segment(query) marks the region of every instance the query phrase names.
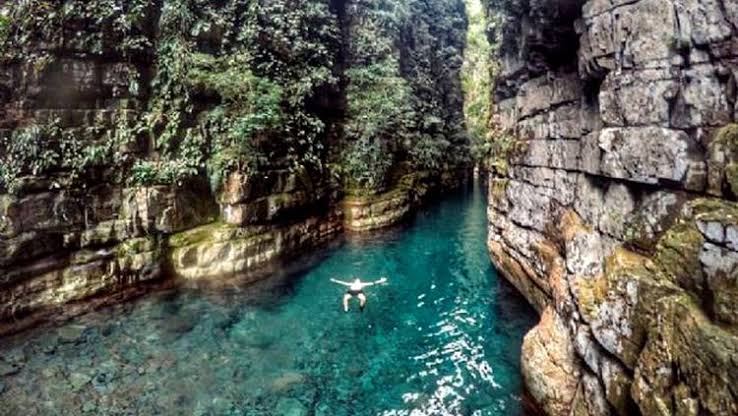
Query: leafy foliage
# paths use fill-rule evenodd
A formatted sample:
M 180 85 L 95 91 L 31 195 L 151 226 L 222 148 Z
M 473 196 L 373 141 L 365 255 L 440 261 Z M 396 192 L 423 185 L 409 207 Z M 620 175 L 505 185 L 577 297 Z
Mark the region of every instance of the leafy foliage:
M 38 126 L 29 126 L 29 127 L 15 130 L 10 137 L 5 137 L 0 143 L 0 151 L 5 155 L 4 160 L 0 167 L 0 188 L 5 188 L 14 192 L 18 185 L 17 178 L 24 172 L 38 174 L 58 165 L 60 157 L 59 152 L 52 148 L 44 138 L 48 133 Z
M 515 136 L 506 133 L 498 129 L 494 129 L 488 133 L 487 140 L 482 142 L 484 147 L 478 150 L 486 157 L 484 159 L 487 163 L 487 167 L 490 171 L 498 176 L 505 177 L 507 176 L 511 158 L 517 154 L 524 153 L 524 148 L 525 142 L 516 140 Z
M 132 137 L 124 133 L 130 131 L 122 126 L 118 130 L 110 131 L 99 143 L 85 144 L 75 136 L 73 131 L 61 129 L 58 120 L 53 120 L 45 125 L 32 124 L 15 129 L 11 135 L 0 138 L 0 189 L 13 193 L 17 191 L 22 177 L 28 175 L 37 175 L 63 171 L 67 174 L 68 179 L 73 183 L 94 169 L 108 169 L 111 164 L 121 166 L 126 165 L 131 159 L 125 149 L 126 145 L 131 143 Z
M 101 55 L 111 50 L 127 58 L 137 57 L 151 46 L 150 35 L 150 20 L 154 14 L 154 3 L 147 0 L 94 0 L 90 1 L 78 0 L 55 2 L 44 0 L 25 0 L 8 6 L 9 13 L 7 18 L 11 23 L 13 34 L 11 45 L 5 52 L 15 59 L 27 59 L 29 54 L 36 55 L 45 52 L 36 50 L 31 46 L 42 40 L 47 43 L 48 49 L 63 49 Z M 79 28 L 96 28 L 96 30 L 84 31 Z
M 98 180 L 103 170 L 105 179 L 139 185 L 179 183 L 195 176 L 208 176 L 213 188 L 218 188 L 229 171 L 256 171 L 278 168 L 302 169 L 321 173 L 328 158 L 327 143 L 331 143 L 347 186 L 378 189 L 388 185 L 390 169 L 401 162 L 422 170 L 440 170 L 465 163 L 468 159 L 467 140 L 463 132 L 458 81 L 465 23 L 462 0 L 357 0 L 345 3 L 328 0 L 162 0 L 70 0 L 63 2 L 27 0 L 8 6 L 7 18 L 0 12 L 0 63 L 17 70 L 19 79 L 40 83 L 62 69 L 69 56 L 92 56 L 95 62 L 121 66 L 127 86 L 89 101 L 103 115 L 102 104 L 113 113 L 111 119 L 69 129 L 65 122 L 43 125 L 43 120 L 18 120 L 2 144 L 0 163 L 1 186 L 14 189 L 22 175 L 61 174 L 77 181 Z
M 309 108 L 308 103 L 318 88 L 336 83 L 332 72 L 334 53 L 326 45 L 337 44 L 335 21 L 326 2 L 301 3 L 287 0 L 264 3 L 251 0 L 234 0 L 219 8 L 206 1 L 198 0 L 169 0 L 164 7 L 161 20 L 163 38 L 158 48 L 159 68 L 153 86 L 156 94 L 148 116 L 148 126 L 157 138 L 157 147 L 165 157 L 177 165 L 190 167 L 179 171 L 189 173 L 206 164 L 213 187 L 219 186 L 225 174 L 233 170 L 257 170 L 282 163 L 291 169 L 304 164 L 320 168 L 324 124 Z M 202 103 L 213 102 L 213 106 L 202 108 Z M 170 175 L 152 175 L 157 178 Z
M 344 156 L 344 166 L 346 166 L 346 181 L 349 188 L 359 187 L 373 189 L 381 188 L 385 185 L 387 169 L 392 165 L 394 156 L 388 146 L 399 138 L 410 137 L 414 124 L 414 112 L 410 102 L 412 92 L 406 81 L 398 75 L 398 64 L 389 56 L 384 62 L 373 63 L 365 67 L 356 67 L 348 70 L 346 74 L 350 81 L 347 91 L 348 103 L 348 116 L 345 128 L 348 141 Z
M 200 115 L 198 124 L 204 136 L 210 138 L 209 158 L 207 163 L 212 186 L 216 187 L 222 182 L 224 175 L 231 171 L 255 171 L 269 163 L 257 147 L 259 138 L 279 128 L 283 115 L 280 105 L 283 93 L 281 88 L 271 81 L 255 76 L 249 71 L 241 69 L 248 68 L 244 55 L 237 55 L 216 59 L 208 55 L 195 56 L 195 64 L 189 75 L 189 84 L 198 96 L 214 95 L 220 98 L 222 104 Z
M 348 106 L 346 125 L 346 144 L 341 164 L 347 173 L 346 182 L 350 189 L 357 186 L 373 189 L 381 189 L 388 184 L 388 169 L 376 162 L 376 152 L 383 152 L 390 165 L 406 162 L 420 170 L 437 171 L 451 165 L 465 164 L 467 160 L 467 140 L 462 128 L 462 116 L 455 108 L 461 108 L 461 97 L 457 94 L 460 62 L 458 58 L 463 48 L 463 34 L 466 27 L 460 2 L 454 1 L 383 0 L 354 2 L 349 11 L 352 18 L 349 29 L 349 68 L 346 72 L 348 84 L 346 91 Z
M 490 141 L 491 105 L 491 80 L 498 70 L 492 57 L 494 50 L 487 37 L 487 20 L 480 0 L 466 0 L 467 14 L 469 18 L 469 28 L 467 32 L 467 43 L 462 70 L 462 85 L 465 97 L 464 104 L 465 121 L 470 138 L 472 156 L 476 163 L 481 163 L 488 157 L 492 148 Z
M 363 189 L 372 190 L 379 190 L 384 189 L 388 173 L 394 161 L 386 156 L 392 154 L 384 147 L 387 143 L 368 137 L 362 137 L 357 140 L 350 143 L 348 148 L 344 151 L 343 157 L 344 167 L 342 172 L 345 176 L 345 180 L 349 193 L 356 192 Z
M 0 45 L 3 45 L 8 37 L 9 36 L 11 23 L 9 18 L 0 10 Z

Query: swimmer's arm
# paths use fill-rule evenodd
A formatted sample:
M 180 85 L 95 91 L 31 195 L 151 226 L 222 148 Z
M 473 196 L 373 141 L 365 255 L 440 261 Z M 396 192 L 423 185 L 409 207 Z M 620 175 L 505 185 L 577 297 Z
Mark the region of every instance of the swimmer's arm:
M 374 286 L 375 285 L 384 283 L 388 280 L 386 278 L 382 278 L 378 280 L 377 281 L 364 283 L 361 285 L 364 287 Z
M 346 286 L 351 286 L 351 284 L 347 282 L 346 282 L 331 278 L 330 280 L 335 283 Z

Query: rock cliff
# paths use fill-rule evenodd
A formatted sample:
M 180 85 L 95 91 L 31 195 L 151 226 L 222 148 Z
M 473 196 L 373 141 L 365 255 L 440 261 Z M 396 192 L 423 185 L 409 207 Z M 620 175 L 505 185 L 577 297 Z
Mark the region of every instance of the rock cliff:
M 345 206 L 353 206 L 346 218 L 348 229 L 370 229 L 396 222 L 413 209 L 426 193 L 407 192 L 406 183 L 420 177 L 428 190 L 439 189 L 446 176 L 456 176 L 468 162 L 468 148 L 463 132 L 459 66 L 466 25 L 463 3 L 438 1 L 287 0 L 41 1 L 34 0 L 0 5 L 0 333 L 15 330 L 38 318 L 73 309 L 72 303 L 147 289 L 146 283 L 182 278 L 217 278 L 255 269 L 271 261 L 306 250 L 336 236 L 344 227 Z M 388 85 L 398 94 L 379 108 Z M 403 196 L 388 205 L 386 194 Z
M 738 219 L 737 155 L 738 3 L 734 0 L 506 0 L 487 3 L 489 15 L 500 19 L 492 38 L 499 42 L 500 73 L 495 88 L 497 121 L 506 134 L 500 135 L 492 164 L 495 177 L 490 184 L 488 245 L 493 262 L 542 314 L 541 323 L 526 336 L 523 348 L 523 371 L 530 393 L 548 415 L 738 415 Z

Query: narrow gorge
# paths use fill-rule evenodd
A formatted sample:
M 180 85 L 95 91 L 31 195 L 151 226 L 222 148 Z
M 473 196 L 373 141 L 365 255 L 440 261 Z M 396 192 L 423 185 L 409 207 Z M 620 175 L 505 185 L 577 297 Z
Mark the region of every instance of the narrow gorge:
M 245 272 L 333 239 L 343 229 L 364 231 L 393 224 L 404 218 L 422 199 L 462 180 L 470 160 L 463 127 L 462 96 L 459 78 L 466 25 L 463 2 L 281 1 L 72 1 L 54 2 L 35 0 L 2 6 L 0 104 L 0 333 L 17 329 L 41 317 L 72 309 L 66 306 L 80 300 L 120 294 L 166 278 L 205 279 Z
M 0 3 L 0 334 L 0 415 L 161 414 L 311 416 L 324 415 L 738 415 L 738 0 L 27 0 Z M 329 279 L 389 277 L 389 285 L 371 289 L 367 309 L 344 311 Z

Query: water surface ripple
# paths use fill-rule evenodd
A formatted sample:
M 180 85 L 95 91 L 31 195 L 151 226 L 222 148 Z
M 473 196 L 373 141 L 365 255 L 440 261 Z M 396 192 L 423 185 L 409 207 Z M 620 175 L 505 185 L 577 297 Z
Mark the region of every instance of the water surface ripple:
M 486 226 L 484 191 L 476 185 L 425 209 L 406 227 L 352 238 L 303 262 L 301 271 L 278 276 L 253 286 L 237 285 L 219 289 L 179 288 L 87 314 L 60 327 L 36 329 L 2 341 L 0 348 L 0 415 L 219 415 L 332 416 L 513 415 L 522 414 L 519 351 L 524 333 L 536 322 L 534 313 L 514 290 L 497 276 L 485 250 Z M 357 275 L 369 280 L 387 276 L 390 284 L 367 289 L 368 305 L 362 314 L 356 306 L 349 314 L 340 310 L 341 287 L 328 282 L 330 278 L 348 279 Z

